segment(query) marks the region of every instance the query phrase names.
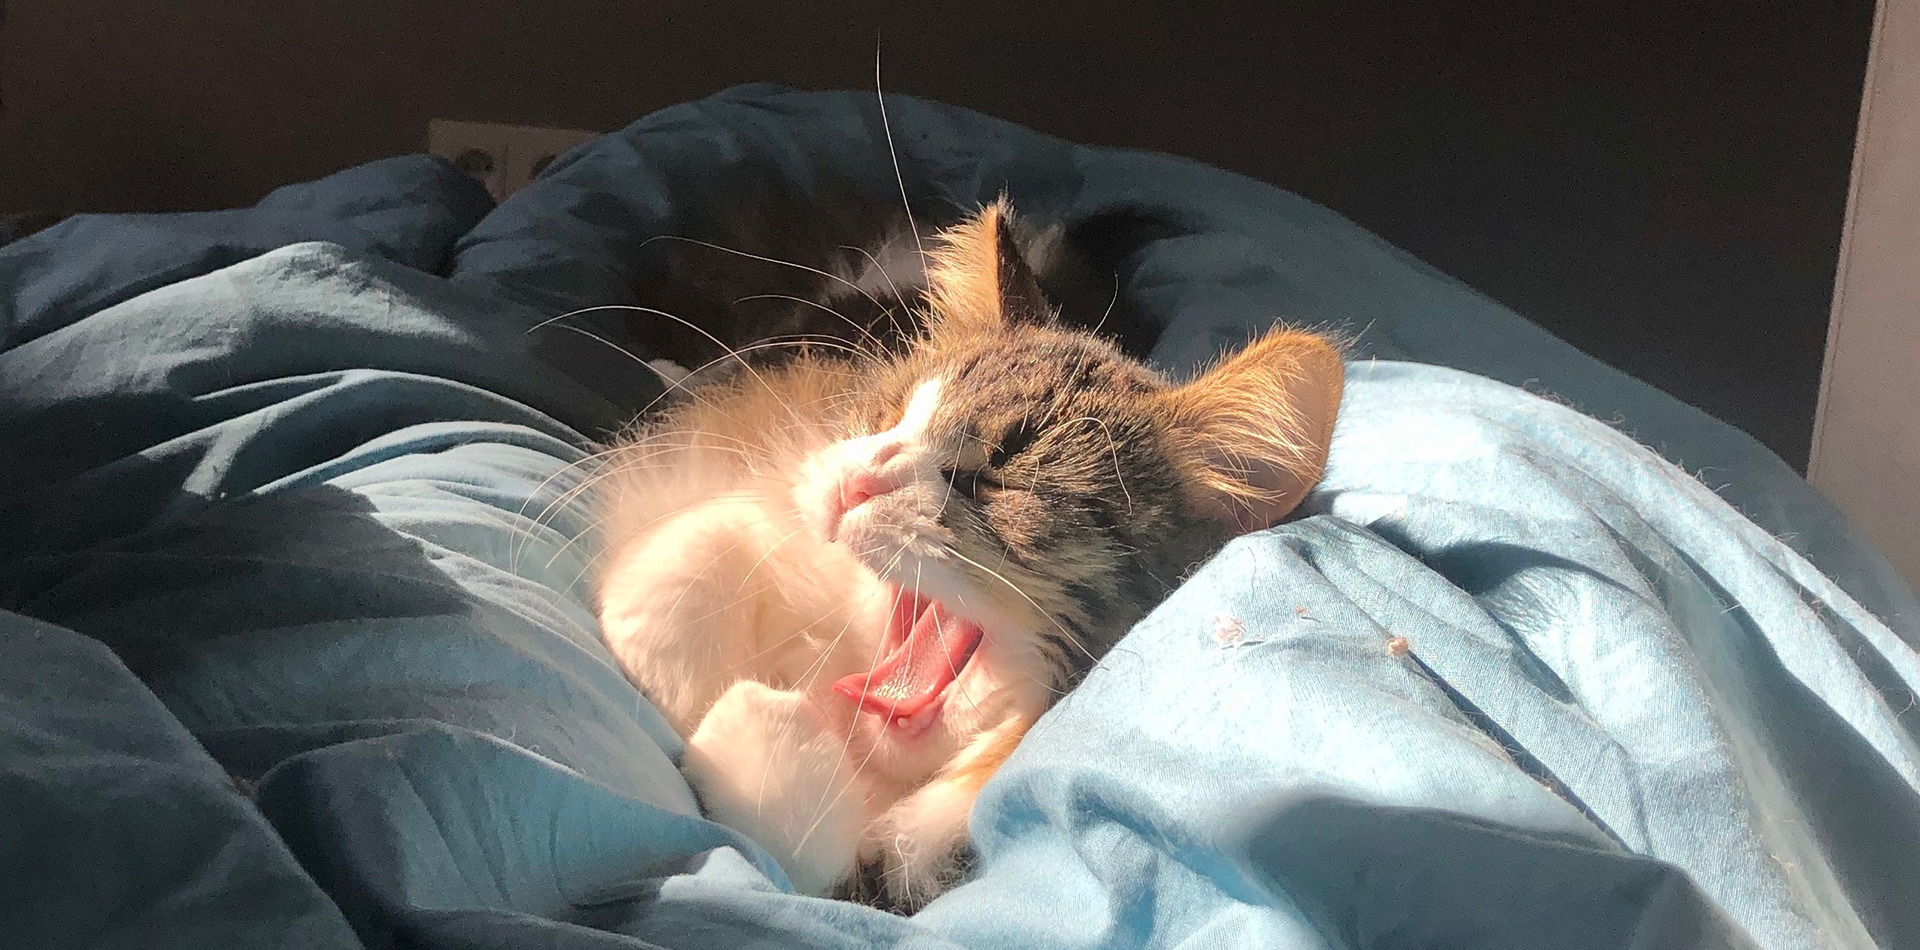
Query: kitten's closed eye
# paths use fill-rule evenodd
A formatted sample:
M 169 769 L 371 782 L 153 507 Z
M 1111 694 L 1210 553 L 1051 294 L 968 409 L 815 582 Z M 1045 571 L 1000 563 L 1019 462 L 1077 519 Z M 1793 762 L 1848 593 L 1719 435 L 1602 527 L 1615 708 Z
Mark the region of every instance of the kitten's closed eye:
M 1029 449 L 1037 438 L 1037 431 L 1033 426 L 1023 423 L 1011 429 L 992 445 L 983 468 L 957 468 L 943 469 L 941 475 L 958 493 L 970 499 L 978 500 L 983 492 L 1004 489 L 1005 483 L 998 477 L 1010 462 Z
M 974 469 L 943 469 L 941 475 L 957 493 L 969 499 L 978 500 L 984 492 L 998 489 L 1004 486 L 992 475 L 985 471 Z
M 1037 436 L 1036 430 L 1030 425 L 1024 423 L 1008 431 L 998 442 L 989 455 L 988 466 L 996 470 L 1003 468 L 1014 458 L 1025 452 L 1033 443 Z

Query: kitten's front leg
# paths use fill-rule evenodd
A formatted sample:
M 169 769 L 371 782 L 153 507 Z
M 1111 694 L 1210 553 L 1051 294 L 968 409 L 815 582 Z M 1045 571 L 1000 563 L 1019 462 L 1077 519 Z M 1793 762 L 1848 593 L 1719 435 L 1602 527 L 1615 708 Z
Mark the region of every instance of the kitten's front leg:
M 739 831 L 763 846 L 780 862 L 800 894 L 824 895 L 853 871 L 866 809 L 866 790 L 845 755 L 846 737 L 832 728 L 824 710 L 801 693 L 776 690 L 756 681 L 741 681 L 732 685 L 713 705 L 689 740 L 682 768 L 713 819 Z
M 765 537 L 767 513 L 752 502 L 714 501 L 688 507 L 619 548 L 602 582 L 600 616 L 604 638 L 628 675 L 681 736 L 695 727 L 713 703 L 735 679 L 759 675 L 762 625 L 756 621 L 768 601 L 765 592 L 746 587 L 745 581 L 778 539 Z

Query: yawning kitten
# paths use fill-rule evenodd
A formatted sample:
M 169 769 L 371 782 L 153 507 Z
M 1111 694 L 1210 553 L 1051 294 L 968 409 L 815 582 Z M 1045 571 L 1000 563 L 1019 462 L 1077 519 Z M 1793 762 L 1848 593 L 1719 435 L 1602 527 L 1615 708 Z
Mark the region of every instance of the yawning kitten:
M 1271 525 L 1294 507 L 1322 473 L 1342 386 L 1342 361 L 1325 339 L 1304 332 L 1274 331 L 1190 383 L 1174 384 L 1096 336 L 1060 324 L 1019 252 L 1002 202 L 940 236 L 929 254 L 915 330 L 895 347 L 803 355 L 777 367 L 746 365 L 705 384 L 621 449 L 609 479 L 613 549 L 598 593 L 605 636 L 629 674 L 688 741 L 683 769 L 710 815 L 767 847 L 803 894 L 856 888 L 893 906 L 917 907 L 953 881 L 976 793 L 1044 710 L 1196 565 L 1234 534 Z

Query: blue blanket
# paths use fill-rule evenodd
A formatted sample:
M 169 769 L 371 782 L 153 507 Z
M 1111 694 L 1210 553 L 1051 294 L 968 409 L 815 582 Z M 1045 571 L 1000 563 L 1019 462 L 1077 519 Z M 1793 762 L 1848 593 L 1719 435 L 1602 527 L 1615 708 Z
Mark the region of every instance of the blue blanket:
M 580 306 L 630 303 L 659 246 L 729 191 L 777 181 L 798 192 L 827 176 L 895 188 L 872 97 L 748 87 L 658 114 L 571 153 L 496 210 L 475 183 L 423 156 L 378 162 L 222 214 L 74 219 L 0 253 L 0 945 L 558 947 L 1920 947 L 1919 606 L 1889 568 L 1805 483 L 1748 437 L 1582 355 L 1536 327 L 1300 198 L 1174 157 L 1073 146 L 951 107 L 890 100 L 906 188 L 918 199 L 971 205 L 1006 189 L 1021 208 L 1069 219 L 1120 206 L 1176 208 L 1196 226 L 1129 252 L 1121 292 L 1165 326 L 1155 359 L 1179 371 L 1277 317 L 1361 332 L 1328 478 L 1298 521 L 1235 541 L 1126 638 L 1040 725 L 986 790 L 973 816 L 979 873 L 912 919 L 789 894 L 784 874 L 756 846 L 701 818 L 673 765 L 681 744 L 611 662 L 585 600 L 597 527 L 573 497 L 593 437 L 617 428 L 659 390 L 623 356 L 580 334 L 527 331 Z M 625 327 L 585 323 L 617 343 Z

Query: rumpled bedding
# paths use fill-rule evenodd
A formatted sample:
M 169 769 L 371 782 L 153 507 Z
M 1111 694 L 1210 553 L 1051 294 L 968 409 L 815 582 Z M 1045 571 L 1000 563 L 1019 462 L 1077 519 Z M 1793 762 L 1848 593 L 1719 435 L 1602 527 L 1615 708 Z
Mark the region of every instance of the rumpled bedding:
M 730 192 L 849 179 L 883 196 L 897 187 L 873 96 L 749 86 L 659 113 L 571 152 L 500 207 L 451 166 L 420 155 L 372 163 L 226 213 L 74 218 L 0 252 L 0 944 L 17 947 L 1288 947 L 1920 947 L 1920 660 L 1914 595 L 1826 502 L 1750 437 L 1603 365 L 1324 209 L 1271 187 L 1170 156 L 1077 146 L 962 110 L 898 95 L 887 100 L 903 184 L 915 199 L 971 206 L 1005 191 L 1026 211 L 1072 220 L 1122 206 L 1175 209 L 1196 227 L 1128 249 L 1119 292 L 1163 327 L 1153 358 L 1177 374 L 1276 320 L 1346 328 L 1358 337 L 1329 473 L 1296 520 L 1234 541 L 1120 643 L 1040 724 L 984 792 L 971 820 L 980 861 L 972 878 L 912 918 L 792 894 L 783 871 L 750 841 L 703 819 L 674 765 L 682 745 L 606 653 L 588 602 L 597 541 L 587 455 L 661 392 L 612 342 L 644 350 L 631 328 L 597 312 L 576 318 L 593 335 L 529 330 L 578 308 L 631 303 L 663 247 Z

